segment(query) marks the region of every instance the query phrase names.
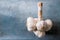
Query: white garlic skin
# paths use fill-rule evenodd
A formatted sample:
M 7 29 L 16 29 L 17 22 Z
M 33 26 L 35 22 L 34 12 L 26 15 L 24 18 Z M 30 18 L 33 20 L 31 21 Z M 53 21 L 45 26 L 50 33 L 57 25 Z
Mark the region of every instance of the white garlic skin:
M 49 19 L 48 19 L 44 21 L 48 24 L 47 25 L 46 31 L 49 31 L 52 27 L 53 24 L 51 20 Z
M 45 32 L 37 31 L 33 31 L 33 32 L 36 36 L 40 38 L 45 36 Z
M 41 20 L 42 21 L 38 21 L 36 25 L 37 29 L 37 30 L 44 31 L 45 31 L 46 27 L 46 25 L 45 21 Z
M 36 27 L 34 23 L 35 23 L 34 20 L 34 18 L 32 17 L 28 17 L 27 20 L 27 29 L 28 31 L 32 31 L 36 29 Z

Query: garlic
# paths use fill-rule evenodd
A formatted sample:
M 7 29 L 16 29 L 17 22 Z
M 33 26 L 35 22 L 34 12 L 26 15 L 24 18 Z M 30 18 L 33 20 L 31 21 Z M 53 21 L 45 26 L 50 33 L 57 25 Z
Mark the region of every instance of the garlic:
M 28 19 L 27 17 L 27 27 L 28 31 L 32 31 L 36 29 L 35 22 L 33 17 L 29 17 Z
M 50 30 L 52 26 L 52 21 L 50 19 L 44 20 L 43 21 L 42 12 L 42 8 L 43 4 L 44 3 L 40 2 L 38 4 L 38 18 L 28 17 L 27 20 L 27 29 L 28 31 L 32 31 L 36 36 L 40 38 L 45 36 L 45 32 Z
M 49 31 L 52 27 L 52 21 L 49 19 L 48 19 L 44 21 L 48 24 L 47 25 L 46 31 Z
M 40 38 L 45 36 L 45 32 L 37 31 L 33 31 L 33 32 L 36 36 Z
M 37 29 L 37 30 L 44 31 L 45 31 L 46 27 L 46 25 L 45 21 L 41 20 L 42 21 L 38 21 L 36 25 Z

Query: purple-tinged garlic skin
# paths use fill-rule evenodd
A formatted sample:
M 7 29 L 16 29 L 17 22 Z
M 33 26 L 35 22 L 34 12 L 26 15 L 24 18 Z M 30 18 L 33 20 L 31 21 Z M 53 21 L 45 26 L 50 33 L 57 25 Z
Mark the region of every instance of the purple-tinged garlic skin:
M 36 25 L 37 29 L 37 30 L 41 31 L 45 31 L 46 27 L 46 24 L 44 20 L 40 20 L 42 21 L 38 21 Z
M 35 22 L 33 17 L 28 17 L 27 20 L 27 29 L 28 31 L 32 31 L 36 29 Z
M 33 32 L 36 36 L 40 38 L 45 36 L 45 32 L 37 31 L 33 31 Z
M 49 31 L 52 27 L 53 24 L 51 20 L 49 19 L 48 19 L 44 21 L 48 24 L 47 25 L 46 31 Z

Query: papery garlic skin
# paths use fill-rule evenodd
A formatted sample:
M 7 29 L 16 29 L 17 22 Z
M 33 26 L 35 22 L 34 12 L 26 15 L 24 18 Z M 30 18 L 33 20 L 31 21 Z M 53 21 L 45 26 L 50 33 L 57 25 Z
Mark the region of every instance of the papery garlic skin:
M 33 32 L 36 36 L 40 38 L 45 36 L 45 32 L 37 31 L 33 31 Z
M 35 22 L 33 17 L 28 17 L 27 20 L 27 29 L 28 31 L 32 31 L 36 29 Z
M 44 21 L 48 24 L 47 25 L 46 31 L 49 31 L 52 27 L 53 24 L 51 20 L 49 19 L 48 19 Z
M 45 31 L 46 27 L 46 25 L 45 21 L 41 20 L 42 21 L 38 21 L 36 25 L 37 29 L 37 30 L 44 31 Z

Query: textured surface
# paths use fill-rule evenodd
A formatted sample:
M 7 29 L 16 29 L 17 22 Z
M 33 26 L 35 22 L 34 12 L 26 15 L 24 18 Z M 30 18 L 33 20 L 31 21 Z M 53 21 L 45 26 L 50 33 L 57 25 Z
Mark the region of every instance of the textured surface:
M 14 40 L 12 39 L 18 40 L 16 39 L 23 40 L 59 40 L 60 38 L 60 0 L 0 0 L 0 40 L 8 40 L 6 39 Z M 36 37 L 32 32 L 28 32 L 26 28 L 26 21 L 27 17 L 32 16 L 33 17 L 37 17 L 37 2 L 38 2 L 41 1 L 44 3 L 43 10 L 43 16 L 45 19 L 50 18 L 52 21 L 53 19 L 53 25 L 54 23 L 52 30 L 51 30 L 48 32 L 47 33 L 45 37 L 41 38 Z

